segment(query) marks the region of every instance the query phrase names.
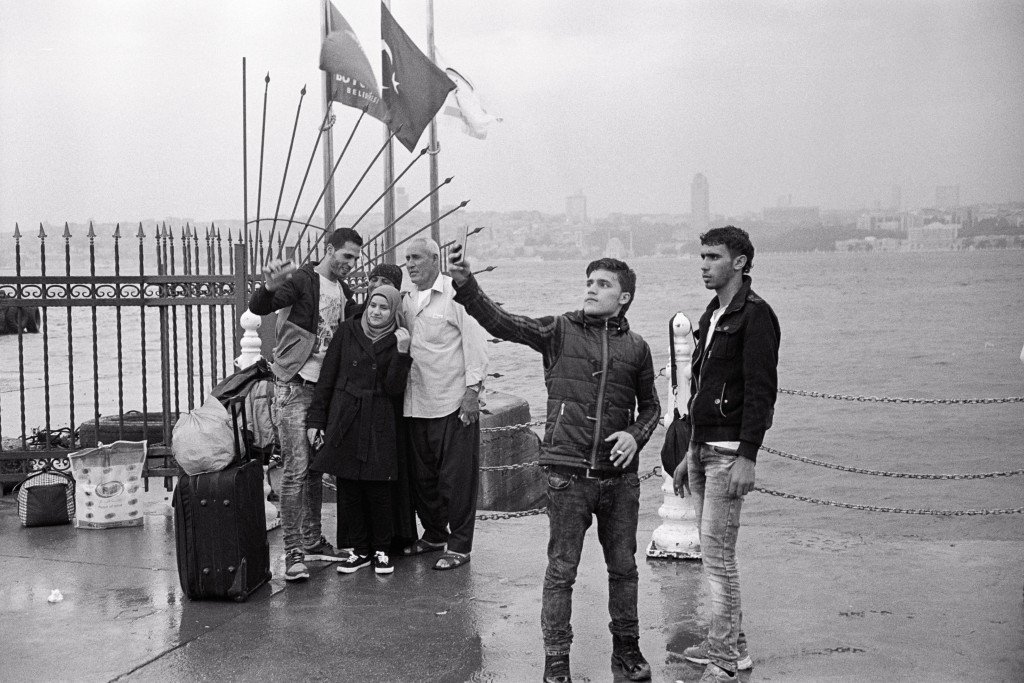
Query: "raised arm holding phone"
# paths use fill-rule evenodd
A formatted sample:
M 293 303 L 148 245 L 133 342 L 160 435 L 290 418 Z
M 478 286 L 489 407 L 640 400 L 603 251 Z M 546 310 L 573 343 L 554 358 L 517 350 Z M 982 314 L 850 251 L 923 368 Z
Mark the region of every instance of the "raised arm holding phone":
M 548 391 L 547 417 L 540 461 L 546 470 L 550 535 L 542 601 L 541 622 L 545 654 L 544 680 L 556 683 L 570 680 L 569 654 L 573 636 L 570 620 L 573 587 L 587 529 L 595 516 L 608 572 L 613 661 L 631 681 L 651 678 L 650 666 L 640 652 L 637 601 L 636 539 L 639 504 L 638 455 L 658 424 L 660 406 L 654 386 L 653 358 L 646 342 L 630 328 L 624 315 L 635 295 L 636 275 L 627 264 L 615 259 L 602 258 L 587 265 L 582 310 L 538 318 L 510 314 L 485 295 L 473 275 L 463 246 L 455 246 L 449 256 L 449 271 L 457 291 L 455 299 L 495 337 L 526 345 L 542 354 Z

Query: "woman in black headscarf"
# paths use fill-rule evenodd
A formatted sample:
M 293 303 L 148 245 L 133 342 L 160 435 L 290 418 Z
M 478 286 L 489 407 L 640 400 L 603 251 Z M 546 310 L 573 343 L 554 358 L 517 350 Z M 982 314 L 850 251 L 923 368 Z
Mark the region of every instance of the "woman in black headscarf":
M 337 479 L 339 520 L 343 519 L 348 541 L 354 548 L 353 554 L 337 566 L 340 573 L 350 573 L 372 563 L 377 574 L 393 573 L 393 565 L 389 554 L 394 532 L 393 491 L 398 475 L 400 439 L 398 430 L 402 412 L 402 399 L 411 362 L 409 351 L 410 339 L 408 331 L 398 325 L 401 300 L 398 289 L 384 284 L 371 293 L 361 316 L 347 320 L 339 325 L 328 349 L 307 417 L 307 436 L 318 451 L 312 465 L 313 469 L 335 475 Z

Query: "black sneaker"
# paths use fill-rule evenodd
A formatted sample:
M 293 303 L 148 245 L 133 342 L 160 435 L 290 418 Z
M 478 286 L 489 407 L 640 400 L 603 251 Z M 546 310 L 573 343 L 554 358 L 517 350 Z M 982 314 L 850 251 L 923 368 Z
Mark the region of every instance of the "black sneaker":
M 384 551 L 376 551 L 372 559 L 373 566 L 376 574 L 390 574 L 394 572 L 394 565 L 389 556 Z
M 361 555 L 353 553 L 346 559 L 339 562 L 337 566 L 337 572 L 346 574 L 353 573 L 359 569 L 370 565 L 371 561 L 369 555 Z
M 562 655 L 545 655 L 544 677 L 543 679 L 545 683 L 572 683 L 569 664 L 569 654 Z
M 640 651 L 638 644 L 638 638 L 618 636 L 613 636 L 613 650 L 612 657 L 613 663 L 618 665 L 629 680 L 634 681 L 647 680 L 651 679 L 651 667 Z
M 318 561 L 335 562 L 346 559 L 350 553 L 338 552 L 322 535 L 319 541 L 311 547 L 302 549 L 306 560 L 309 561 Z
M 294 548 L 286 553 L 285 561 L 286 569 L 284 577 L 286 581 L 294 581 L 308 579 L 309 575 L 308 569 L 304 562 L 303 554 L 301 550 Z

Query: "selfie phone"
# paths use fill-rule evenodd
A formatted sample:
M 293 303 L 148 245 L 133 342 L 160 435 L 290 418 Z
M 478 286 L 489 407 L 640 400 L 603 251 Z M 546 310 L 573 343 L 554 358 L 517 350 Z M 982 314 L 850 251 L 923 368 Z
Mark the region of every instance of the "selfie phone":
M 465 261 L 467 254 L 468 241 L 468 237 L 470 233 L 470 228 L 468 224 L 464 228 L 461 243 L 460 259 L 459 261 L 460 263 Z

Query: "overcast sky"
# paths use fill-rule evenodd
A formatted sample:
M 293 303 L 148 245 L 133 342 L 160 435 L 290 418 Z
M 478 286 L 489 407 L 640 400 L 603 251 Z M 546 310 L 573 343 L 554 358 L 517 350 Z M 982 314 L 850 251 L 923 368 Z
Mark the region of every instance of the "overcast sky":
M 440 116 L 441 174 L 456 176 L 442 202 L 471 199 L 470 209 L 565 211 L 565 196 L 582 190 L 592 212 L 688 213 L 692 176 L 701 171 L 709 179 L 712 213 L 733 214 L 775 205 L 779 196 L 828 209 L 869 206 L 900 184 L 904 208 L 933 204 L 936 185 L 960 184 L 963 202 L 1022 200 L 1024 191 L 1024 2 L 593 2 L 437 0 L 436 41 L 442 56 L 476 83 L 488 108 L 505 119 L 484 142 L 462 135 L 455 120 Z M 308 87 L 283 205 L 290 210 L 320 121 L 319 0 L 182 0 L 0 0 L 0 231 L 41 221 L 123 220 L 185 216 L 204 221 L 242 215 L 241 59 L 248 63 L 251 204 L 255 204 L 263 75 L 271 72 L 262 214 L 277 201 L 299 89 Z M 381 142 L 381 125 L 367 118 L 357 134 L 338 181 L 339 199 L 345 196 Z M 373 0 L 338 0 L 337 7 L 353 26 L 379 70 L 379 4 Z M 392 12 L 411 36 L 425 48 L 425 0 L 392 0 Z M 374 170 L 350 206 L 359 212 L 381 189 L 380 173 Z M 358 113 L 339 106 L 334 145 L 339 151 Z M 414 200 L 427 191 L 425 160 L 405 184 Z M 306 189 L 300 213 L 317 197 L 321 166 L 314 163 L 315 187 Z M 400 169 L 411 158 L 399 146 L 395 165 Z

